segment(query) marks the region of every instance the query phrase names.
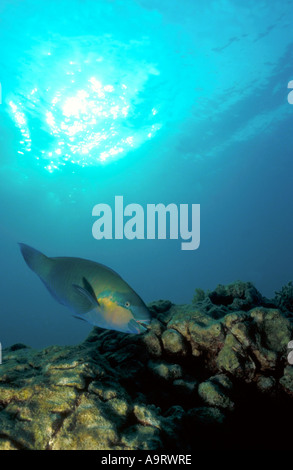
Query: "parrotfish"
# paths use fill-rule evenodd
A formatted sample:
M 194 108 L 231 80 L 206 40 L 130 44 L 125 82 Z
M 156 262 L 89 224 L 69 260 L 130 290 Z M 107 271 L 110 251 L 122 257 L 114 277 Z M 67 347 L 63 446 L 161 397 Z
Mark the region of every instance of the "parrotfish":
M 54 298 L 60 303 L 68 307 L 76 318 L 84 320 L 98 327 L 129 333 L 140 334 L 146 331 L 151 320 L 150 312 L 141 298 L 122 278 L 119 274 L 102 264 L 81 258 L 67 257 L 48 257 L 28 245 L 20 243 L 20 248 L 25 261 L 31 270 L 37 274 Z

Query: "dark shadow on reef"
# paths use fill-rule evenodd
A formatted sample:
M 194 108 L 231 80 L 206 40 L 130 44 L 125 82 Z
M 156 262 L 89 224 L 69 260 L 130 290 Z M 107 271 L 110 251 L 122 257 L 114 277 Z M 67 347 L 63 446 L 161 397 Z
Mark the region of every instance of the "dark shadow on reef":
M 76 346 L 62 347 L 53 346 L 40 351 L 18 344 L 3 351 L 3 363 L 0 367 L 0 449 L 39 449 L 168 450 L 184 452 L 201 449 L 291 449 L 290 430 L 293 420 L 293 367 L 288 360 L 288 344 L 293 338 L 293 286 L 289 283 L 271 300 L 265 299 L 251 283 L 236 282 L 227 286 L 218 286 L 212 293 L 197 289 L 192 305 L 174 305 L 168 301 L 157 301 L 149 305 L 153 318 L 149 331 L 142 336 L 129 335 L 95 328 L 84 342 Z

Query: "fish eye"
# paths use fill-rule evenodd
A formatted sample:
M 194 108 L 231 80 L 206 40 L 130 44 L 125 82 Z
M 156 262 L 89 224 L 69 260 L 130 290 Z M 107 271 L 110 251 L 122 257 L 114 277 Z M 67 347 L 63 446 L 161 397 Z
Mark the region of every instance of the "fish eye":
M 125 302 L 125 307 L 129 308 L 130 306 L 130 302 L 128 301 Z

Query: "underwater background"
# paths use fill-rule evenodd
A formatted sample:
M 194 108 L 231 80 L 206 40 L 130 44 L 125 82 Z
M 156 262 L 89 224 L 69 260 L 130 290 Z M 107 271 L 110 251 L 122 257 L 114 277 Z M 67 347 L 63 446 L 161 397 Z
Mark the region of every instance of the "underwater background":
M 75 320 L 67 309 L 57 303 L 23 261 L 17 242 L 27 243 L 50 256 L 77 256 L 101 262 L 114 269 L 148 302 L 157 299 L 168 299 L 176 303 L 190 303 L 195 288 L 214 289 L 218 283 L 226 284 L 239 279 L 253 282 L 263 295 L 270 297 L 292 278 L 293 196 L 292 186 L 293 108 L 288 102 L 288 82 L 293 79 L 292 1 L 261 2 L 230 0 L 217 1 L 173 0 L 70 1 L 2 0 L 0 7 L 0 77 L 2 96 L 0 111 L 1 159 L 0 163 L 1 305 L 0 341 L 4 347 L 20 342 L 39 348 L 52 344 L 74 344 L 85 338 L 92 326 Z M 123 195 L 125 204 L 201 204 L 201 242 L 198 251 L 181 251 L 181 240 L 95 240 L 92 235 L 94 204 L 105 203 L 114 206 L 115 195 Z

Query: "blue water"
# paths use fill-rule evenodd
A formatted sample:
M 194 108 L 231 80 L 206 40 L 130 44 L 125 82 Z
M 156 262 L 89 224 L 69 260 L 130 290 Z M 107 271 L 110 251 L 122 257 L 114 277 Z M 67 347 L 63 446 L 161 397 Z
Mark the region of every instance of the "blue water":
M 292 278 L 293 200 L 292 196 L 293 108 L 287 101 L 289 80 L 293 80 L 293 1 L 185 0 L 130 0 L 72 1 L 2 0 L 0 8 L 0 79 L 2 90 L 2 103 L 0 107 L 1 182 L 0 190 L 1 276 L 0 341 L 4 347 L 19 341 L 37 347 L 53 344 L 72 344 L 83 340 L 92 327 L 77 320 L 51 297 L 37 277 L 26 267 L 17 245 L 18 241 L 26 243 L 51 256 L 78 256 L 101 262 L 114 269 L 147 301 L 165 297 L 177 303 L 190 302 L 195 288 L 212 289 L 219 283 L 229 283 L 238 279 L 252 281 L 263 294 L 269 297 Z M 123 195 L 125 203 L 201 204 L 201 244 L 197 251 L 181 251 L 181 240 L 95 240 L 92 235 L 92 210 L 95 204 L 106 203 L 113 206 L 115 195 Z

